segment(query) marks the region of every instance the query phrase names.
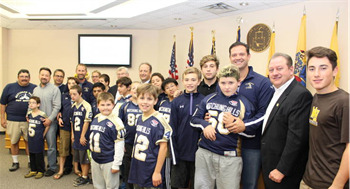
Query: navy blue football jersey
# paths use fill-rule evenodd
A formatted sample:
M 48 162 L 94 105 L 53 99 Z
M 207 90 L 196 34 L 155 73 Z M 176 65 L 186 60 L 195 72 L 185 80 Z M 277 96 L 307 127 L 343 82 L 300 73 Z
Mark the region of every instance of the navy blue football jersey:
M 92 115 L 91 106 L 87 101 L 83 100 L 83 102 L 79 104 L 75 103 L 72 106 L 73 110 L 72 111 L 72 115 L 71 119 L 74 135 L 73 149 L 80 150 L 85 150 L 89 149 L 89 145 L 84 146 L 80 144 L 80 137 L 83 130 L 83 126 L 85 122 L 91 122 L 92 118 Z M 89 141 L 89 129 L 88 129 L 85 135 L 85 139 Z
M 132 156 L 129 179 L 129 183 L 137 184 L 141 187 L 154 187 L 152 183 L 152 177 L 157 161 L 159 150 L 159 143 L 164 142 L 168 142 L 172 134 L 172 130 L 171 128 L 164 118 L 159 112 L 155 111 L 151 116 L 147 117 L 140 116 L 137 122 L 135 139 Z M 164 167 L 163 165 L 162 174 L 162 180 L 164 181 Z M 163 187 L 161 185 L 157 187 Z
M 73 101 L 72 101 L 70 96 L 69 93 L 64 93 L 63 95 L 62 93 L 61 104 L 62 104 L 61 109 L 60 111 L 62 115 L 63 127 L 59 127 L 59 128 L 67 131 L 71 131 L 71 123 L 70 121 L 72 113 L 72 107 Z
M 91 155 L 95 162 L 100 164 L 112 162 L 114 161 L 115 146 L 115 142 L 122 141 L 124 140 L 125 132 L 124 127 L 122 122 L 119 118 L 112 114 L 108 116 L 103 116 L 102 114 L 98 114 L 93 120 L 90 126 L 90 135 L 89 140 Z
M 91 104 L 92 112 L 93 115 L 92 118 L 95 118 L 96 115 L 100 113 L 100 112 L 98 108 L 97 101 L 95 98 Z
M 159 110 L 157 110 L 161 113 L 162 113 L 163 116 L 167 122 L 168 123 L 170 123 L 171 107 L 171 103 L 169 99 L 165 99 L 167 100 L 164 100 L 161 102 L 159 106 Z
M 43 123 L 44 119 L 47 118 L 47 115 L 43 112 L 39 110 L 39 113 L 34 118 L 31 110 L 28 113 L 29 124 L 28 131 L 28 144 L 29 152 L 32 153 L 40 153 L 44 152 L 44 139 L 43 135 L 45 130 L 45 127 Z
M 139 108 L 137 104 L 135 104 L 131 101 L 129 101 L 121 106 L 119 110 L 119 117 L 122 121 L 124 124 L 125 130 L 126 128 L 125 143 L 127 143 L 133 145 L 134 143 L 135 136 L 136 132 L 136 123 L 139 116 L 142 115 L 142 111 Z
M 191 121 L 191 126 L 200 128 L 204 130 L 205 127 L 210 126 L 214 127 L 216 134 L 216 140 L 212 141 L 206 138 L 202 132 L 199 146 L 219 155 L 230 156 L 240 156 L 237 150 L 239 142 L 239 135 L 242 135 L 246 137 L 254 137 L 256 133 L 241 133 L 237 134 L 229 132 L 225 127 L 223 123 L 223 116 L 225 112 L 230 112 L 233 116 L 238 117 L 243 120 L 243 121 L 252 117 L 255 113 L 255 109 L 253 105 L 244 97 L 240 95 L 235 94 L 227 98 L 222 92 L 218 92 L 209 95 L 204 98 L 199 105 Z M 204 117 L 207 112 L 210 114 L 209 122 L 205 121 Z M 246 127 L 247 127 L 253 123 L 245 123 Z

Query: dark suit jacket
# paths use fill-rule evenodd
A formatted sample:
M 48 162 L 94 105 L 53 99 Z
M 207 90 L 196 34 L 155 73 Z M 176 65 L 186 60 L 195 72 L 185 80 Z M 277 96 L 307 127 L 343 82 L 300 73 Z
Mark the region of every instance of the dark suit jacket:
M 116 89 L 118 89 L 117 85 L 113 85 L 115 86 L 110 87 L 108 91 L 110 93 L 114 96 L 114 100 L 115 98 L 118 90 Z
M 294 79 L 277 101 L 271 112 L 261 137 L 261 154 L 263 178 L 267 189 L 298 189 L 301 180 L 304 173 L 308 155 L 309 122 L 309 115 L 313 96 L 305 87 L 295 80 Z M 275 169 L 276 169 L 285 175 L 281 183 L 274 182 L 268 178 L 270 172 Z

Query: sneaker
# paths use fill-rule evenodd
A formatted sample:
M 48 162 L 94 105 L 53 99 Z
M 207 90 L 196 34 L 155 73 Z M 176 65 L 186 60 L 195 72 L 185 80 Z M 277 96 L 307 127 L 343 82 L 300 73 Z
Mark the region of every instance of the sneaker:
M 35 179 L 39 179 L 43 177 L 44 175 L 44 173 L 40 172 L 38 172 L 35 177 Z
M 24 175 L 24 178 L 29 178 L 37 175 L 37 173 L 35 170 L 34 172 L 30 171 L 28 174 Z
M 12 172 L 17 170 L 18 168 L 19 170 L 19 163 L 13 163 L 11 167 L 10 166 L 9 171 L 11 171 Z
M 78 177 L 75 179 L 73 179 L 73 183 L 75 183 L 80 182 L 81 179 L 82 181 L 83 177 Z
M 83 178 L 73 184 L 74 187 L 75 185 L 75 187 L 89 184 L 89 180 L 91 179 L 87 178 L 86 179 L 82 177 L 80 178 Z
M 46 177 L 49 177 L 55 174 L 55 171 L 53 171 L 49 169 L 49 170 L 46 171 L 45 174 Z
M 119 187 L 119 189 L 126 189 L 127 187 L 126 188 L 126 184 L 127 183 L 123 182 L 122 183 Z

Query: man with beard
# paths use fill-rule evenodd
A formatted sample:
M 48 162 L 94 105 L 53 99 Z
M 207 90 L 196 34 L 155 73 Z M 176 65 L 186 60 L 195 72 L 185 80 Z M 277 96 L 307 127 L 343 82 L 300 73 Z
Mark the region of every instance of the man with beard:
M 56 118 L 59 111 L 61 107 L 61 94 L 59 88 L 54 85 L 50 83 L 51 74 L 51 70 L 46 67 L 41 67 L 39 73 L 40 85 L 35 88 L 32 95 L 39 97 L 41 101 L 41 105 L 39 109 L 44 112 L 49 116 L 45 119 L 44 124 L 46 126 L 50 126 L 50 127 L 46 135 L 46 140 L 48 145 L 48 149 L 47 154 L 49 169 L 45 172 L 45 176 L 52 176 L 55 172 L 57 168 L 57 163 L 56 165 L 57 158 L 56 154 L 57 148 L 56 144 L 57 142 L 56 138 L 57 128 Z
M 202 58 L 200 62 L 200 65 L 203 76 L 204 77 L 197 89 L 199 93 L 200 93 L 205 96 L 215 92 L 218 85 L 218 80 L 216 76 L 219 68 L 219 61 L 216 56 L 212 55 L 207 55 Z
M 6 131 L 10 138 L 11 142 L 11 152 L 13 161 L 12 165 L 9 169 L 9 171 L 16 171 L 19 167 L 18 157 L 19 149 L 19 141 L 22 134 L 26 147 L 26 152 L 28 156 L 28 162 L 29 160 L 29 154 L 27 142 L 28 124 L 26 120 L 26 114 L 29 100 L 36 85 L 30 83 L 30 75 L 29 71 L 25 69 L 21 69 L 18 73 L 18 81 L 14 83 L 7 84 L 2 93 L 1 98 L 1 123 L 2 127 L 8 129 Z M 5 111 L 6 113 L 7 116 L 5 116 Z
M 93 84 L 87 81 L 87 79 L 85 77 L 87 72 L 87 68 L 86 65 L 82 64 L 78 64 L 76 68 L 76 71 L 77 77 L 79 81 L 79 85 L 82 87 L 83 91 L 82 95 L 83 99 L 87 101 L 87 102 L 91 104 L 94 98 L 92 92 L 92 90 Z

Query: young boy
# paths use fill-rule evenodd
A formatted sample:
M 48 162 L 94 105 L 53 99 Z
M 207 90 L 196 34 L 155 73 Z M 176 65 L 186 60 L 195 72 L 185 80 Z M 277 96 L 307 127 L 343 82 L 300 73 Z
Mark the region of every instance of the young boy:
M 200 134 L 199 130 L 193 129 L 190 125 L 190 121 L 195 110 L 198 105 L 204 97 L 203 95 L 197 92 L 197 87 L 201 81 L 201 73 L 198 69 L 194 67 L 190 67 L 185 70 L 182 76 L 183 84 L 185 88 L 184 94 L 183 94 L 176 98 L 171 102 L 171 109 L 170 124 L 173 130 L 173 142 L 174 144 L 176 161 L 172 161 L 177 165 L 172 165 L 171 174 L 171 186 L 174 188 L 189 188 L 187 187 L 194 188 L 195 155 L 198 148 L 198 142 Z
M 307 75 L 312 87 L 316 89 L 316 93 L 313 99 L 311 113 L 309 120 L 310 126 L 310 137 L 309 141 L 310 147 L 308 160 L 303 178 L 300 185 L 300 189 L 313 188 L 349 188 L 349 93 L 339 88 L 335 85 L 334 78 L 338 73 L 337 60 L 337 55 L 333 50 L 323 47 L 315 47 L 307 52 Z
M 129 183 L 133 183 L 135 189 L 144 188 L 163 188 L 164 172 L 163 166 L 167 152 L 167 142 L 171 136 L 172 130 L 171 128 L 160 113 L 154 110 L 154 106 L 157 102 L 158 91 L 159 89 L 151 84 L 143 84 L 137 88 L 137 102 L 143 114 L 138 119 L 136 128 L 135 143 L 133 149 L 130 172 L 129 179 Z
M 235 132 L 236 128 L 231 128 L 234 121 L 238 121 L 238 117 L 244 121 L 248 118 L 252 117 L 254 111 L 255 113 L 254 106 L 245 98 L 237 94 L 236 91 L 238 87 L 240 78 L 238 68 L 232 65 L 228 65 L 221 70 L 218 75 L 220 90 L 220 92 L 213 93 L 205 97 L 200 103 L 191 121 L 191 126 L 202 129 L 201 139 L 199 142 L 199 147 L 196 153 L 195 164 L 195 173 L 196 175 L 194 184 L 196 189 L 205 188 L 214 188 L 216 182 L 216 188 L 239 189 L 242 167 L 242 159 L 240 156 L 239 145 L 239 135 Z M 209 121 L 204 120 L 204 116 L 208 112 L 210 116 Z M 238 133 L 248 137 L 254 137 L 254 135 L 248 135 L 244 133 Z M 252 124 L 246 121 L 245 126 L 251 125 Z
M 45 172 L 44 151 L 44 138 L 50 126 L 45 127 L 43 123 L 47 116 L 45 113 L 39 110 L 40 104 L 40 98 L 35 96 L 31 96 L 29 102 L 29 108 L 31 109 L 28 113 L 29 126 L 28 131 L 28 146 L 30 154 L 30 165 L 31 171 L 23 177 L 28 178 L 35 176 L 35 179 L 39 179 L 43 177 L 43 173 Z
M 97 100 L 98 106 L 101 113 L 97 115 L 92 122 L 90 128 L 90 149 L 92 158 L 91 162 L 91 166 L 93 181 L 94 188 L 100 189 L 105 188 L 119 188 L 119 167 L 122 163 L 123 156 L 124 152 L 124 139 L 125 133 L 124 126 L 122 122 L 116 115 L 112 114 L 112 112 L 114 105 L 114 99 L 113 95 L 107 92 L 104 92 L 99 95 Z
M 129 174 L 130 170 L 130 166 L 131 160 L 132 150 L 134 143 L 135 136 L 136 130 L 136 122 L 139 116 L 142 115 L 142 111 L 139 108 L 137 104 L 137 95 L 136 91 L 141 82 L 135 81 L 134 81 L 131 86 L 131 94 L 132 96 L 131 101 L 124 103 L 120 108 L 119 113 L 119 117 L 122 121 L 126 130 L 125 141 L 125 151 L 123 159 L 124 171 L 124 175 L 125 183 L 127 183 Z M 133 185 L 128 183 L 129 184 L 126 184 L 127 189 L 132 189 Z
M 166 98 L 159 103 L 159 107 L 158 111 L 163 114 L 164 117 L 169 124 L 170 119 L 171 109 L 171 103 L 174 99 L 174 93 L 177 91 L 178 87 L 178 83 L 175 79 L 171 78 L 167 78 L 162 84 L 161 87 L 162 89 L 168 97 L 169 98 Z
M 57 116 L 58 123 L 60 127 L 59 136 L 60 136 L 59 155 L 59 169 L 58 173 L 52 177 L 57 180 L 61 178 L 64 174 L 64 170 L 66 159 L 71 162 L 67 162 L 67 167 L 69 164 L 69 167 L 70 171 L 72 167 L 71 144 L 71 125 L 70 120 L 72 112 L 72 106 L 73 102 L 69 94 L 70 93 L 63 93 L 62 96 L 61 100 L 62 106 L 60 111 Z M 79 80 L 77 78 L 73 77 L 68 77 L 67 84 L 68 90 L 69 90 L 73 87 L 71 86 L 77 85 L 79 84 Z M 69 160 L 69 158 L 67 159 L 68 156 L 71 156 Z M 77 175 L 80 172 L 76 172 Z
M 102 93 L 104 90 L 105 92 L 105 85 L 99 82 L 95 82 L 92 88 L 92 90 L 94 98 L 91 104 L 93 116 L 93 118 L 99 113 L 100 113 L 97 105 L 97 101 L 98 95 Z
M 90 166 L 90 161 L 88 157 L 88 153 L 87 151 L 89 148 L 88 142 L 89 132 L 89 127 L 92 117 L 91 105 L 82 98 L 82 88 L 78 85 L 76 85 L 71 87 L 70 91 L 70 95 L 74 103 L 72 106 L 73 107 L 71 121 L 72 127 L 72 137 L 74 153 L 73 158 L 74 156 L 74 169 L 77 173 L 78 169 L 78 163 L 80 163 L 82 172 L 82 177 L 78 177 L 75 181 L 73 185 L 78 186 L 82 185 L 89 184 L 88 174 Z
M 121 96 L 117 103 L 116 104 L 114 108 L 113 113 L 117 115 L 118 117 L 120 107 L 126 102 L 129 101 L 132 96 L 130 94 L 131 86 L 132 82 L 130 78 L 128 77 L 123 77 L 117 80 L 118 91 Z

